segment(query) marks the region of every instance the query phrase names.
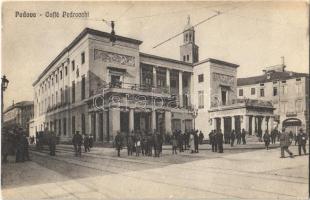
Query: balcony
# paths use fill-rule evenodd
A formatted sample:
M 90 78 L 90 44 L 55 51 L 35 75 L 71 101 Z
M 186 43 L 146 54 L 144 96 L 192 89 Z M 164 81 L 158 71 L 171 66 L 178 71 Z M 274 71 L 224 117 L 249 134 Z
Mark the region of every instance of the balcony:
M 116 82 L 111 82 L 98 89 L 95 91 L 90 91 L 90 96 L 96 95 L 98 94 L 102 94 L 103 90 L 106 93 L 110 92 L 121 93 L 135 94 L 142 95 L 150 96 L 154 95 L 158 96 L 159 95 L 163 97 L 170 97 L 170 89 L 167 87 L 154 87 L 150 85 L 134 84 L 130 83 Z

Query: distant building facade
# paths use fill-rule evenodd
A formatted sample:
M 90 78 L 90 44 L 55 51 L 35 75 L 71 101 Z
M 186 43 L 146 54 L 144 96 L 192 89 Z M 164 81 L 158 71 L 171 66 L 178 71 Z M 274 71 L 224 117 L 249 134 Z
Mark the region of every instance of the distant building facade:
M 22 102 L 15 103 L 7 108 L 4 112 L 4 120 L 3 118 L 4 127 L 13 126 L 17 126 L 22 128 L 27 132 L 25 133 L 29 134 L 28 129 L 29 131 L 29 121 L 33 118 L 34 114 L 34 103 L 31 101 L 20 101 Z
M 237 84 L 238 99 L 258 99 L 271 101 L 275 110 L 275 120 L 271 127 L 278 128 L 280 131 L 283 126 L 288 127 L 289 130 L 295 132 L 300 128 L 306 129 L 309 132 L 309 74 L 293 72 L 285 70 L 285 65 L 279 65 L 264 69 L 264 74 L 258 76 L 243 78 L 239 78 Z
M 87 28 L 78 35 L 69 46 L 64 49 L 38 77 L 33 84 L 34 92 L 34 115 L 33 126 L 35 131 L 41 131 L 46 128 L 54 131 L 60 136 L 61 140 L 69 140 L 76 131 L 94 135 L 95 141 L 102 142 L 112 141 L 118 132 L 128 133 L 134 130 L 151 131 L 155 129 L 165 134 L 170 134 L 176 130 L 187 131 L 194 128 L 202 130 L 206 137 L 211 129 L 221 129 L 226 131 L 240 127 L 248 128 L 250 122 L 242 118 L 253 108 L 256 113 L 257 102 L 236 102 L 237 70 L 238 65 L 211 58 L 199 61 L 198 47 L 195 43 L 195 32 L 188 19 L 183 36 L 183 43 L 180 47 L 180 60 L 176 60 L 143 53 L 138 50 L 142 41 L 111 34 Z M 260 107 L 267 108 L 259 114 L 271 116 L 274 110 L 268 103 Z M 232 113 L 228 110 L 240 109 Z M 221 111 L 221 117 L 216 115 Z M 117 40 L 111 42 L 112 37 Z

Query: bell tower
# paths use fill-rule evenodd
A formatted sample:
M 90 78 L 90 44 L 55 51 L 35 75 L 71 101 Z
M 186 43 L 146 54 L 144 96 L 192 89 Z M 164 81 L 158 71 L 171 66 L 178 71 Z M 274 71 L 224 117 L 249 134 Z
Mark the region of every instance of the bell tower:
M 183 32 L 183 43 L 180 47 L 180 60 L 186 62 L 190 63 L 194 63 L 198 62 L 199 58 L 199 54 L 198 51 L 199 47 L 195 44 L 195 32 L 194 28 L 190 23 L 190 16 L 188 16 L 186 25 Z

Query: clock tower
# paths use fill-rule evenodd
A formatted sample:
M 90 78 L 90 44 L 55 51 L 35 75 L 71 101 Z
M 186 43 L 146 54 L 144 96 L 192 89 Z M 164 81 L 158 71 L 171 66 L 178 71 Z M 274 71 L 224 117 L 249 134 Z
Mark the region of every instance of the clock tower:
M 190 63 L 194 63 L 198 62 L 199 58 L 198 50 L 199 48 L 195 43 L 195 32 L 194 28 L 190 23 L 190 16 L 188 16 L 186 25 L 183 32 L 183 43 L 180 47 L 180 60 L 186 62 Z

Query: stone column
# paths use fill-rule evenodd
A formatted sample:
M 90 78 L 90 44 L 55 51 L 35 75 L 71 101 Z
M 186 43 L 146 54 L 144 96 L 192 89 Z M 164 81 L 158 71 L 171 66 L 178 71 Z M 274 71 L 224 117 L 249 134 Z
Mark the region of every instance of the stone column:
M 92 113 L 89 112 L 88 115 L 88 132 L 89 134 L 93 134 L 92 131 Z
M 215 130 L 216 130 L 216 122 L 217 122 L 216 118 L 212 118 L 212 129 Z
M 113 141 L 118 131 L 120 131 L 120 110 L 117 108 L 111 108 L 109 111 L 109 128 L 110 140 L 112 140 Z
M 183 107 L 183 72 L 181 71 L 179 71 L 179 100 L 180 104 L 179 102 L 180 107 Z
M 243 128 L 245 129 L 246 133 L 249 133 L 249 116 L 248 115 L 244 115 L 243 118 L 243 125 L 244 127 Z
M 265 133 L 266 127 L 266 120 L 265 122 L 266 118 L 265 116 L 264 118 L 263 116 L 261 125 L 262 135 Z
M 169 134 L 171 135 L 172 134 L 171 123 L 171 111 L 165 111 L 165 126 L 166 134 L 170 133 Z
M 100 129 L 100 123 L 102 123 L 100 120 L 100 113 L 98 112 L 96 112 L 96 120 L 95 118 L 96 122 L 96 128 L 95 126 L 96 130 L 96 141 L 99 141 L 100 137 L 99 139 Z
M 130 108 L 129 113 L 129 132 L 131 133 L 134 129 L 134 109 Z
M 155 108 L 154 110 L 152 110 L 151 122 L 151 126 L 152 132 L 155 128 L 156 130 L 156 113 Z
M 170 70 L 168 69 L 166 69 L 166 84 L 168 91 L 169 94 L 170 92 Z
M 274 125 L 274 117 L 271 116 L 269 120 L 269 125 L 268 123 L 269 127 L 269 131 L 270 133 L 273 129 L 274 127 L 273 123 Z
M 155 65 L 153 68 L 153 87 L 155 87 L 156 89 L 157 85 L 157 68 Z
M 222 133 L 224 133 L 224 117 L 221 117 L 221 127 L 220 125 Z
M 235 117 L 233 115 L 231 118 L 231 129 L 234 130 L 235 130 Z
M 256 119 L 255 116 L 252 116 L 252 135 L 253 135 L 257 134 L 255 132 L 255 123 Z

